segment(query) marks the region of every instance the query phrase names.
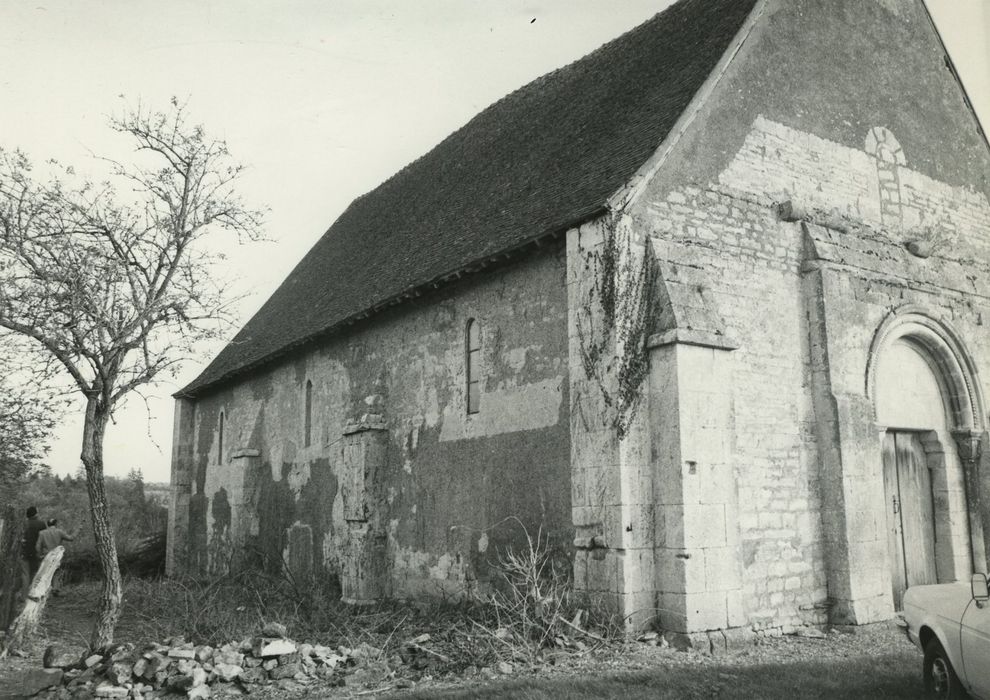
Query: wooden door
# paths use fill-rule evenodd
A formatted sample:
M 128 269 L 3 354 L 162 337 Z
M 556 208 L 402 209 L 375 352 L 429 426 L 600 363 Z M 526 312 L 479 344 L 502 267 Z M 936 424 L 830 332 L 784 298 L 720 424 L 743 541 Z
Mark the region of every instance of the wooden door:
M 884 436 L 883 451 L 884 483 L 888 532 L 888 548 L 895 610 L 901 610 L 903 593 L 910 586 L 936 583 L 934 521 L 934 513 L 930 477 L 924 448 L 917 433 L 889 431 Z

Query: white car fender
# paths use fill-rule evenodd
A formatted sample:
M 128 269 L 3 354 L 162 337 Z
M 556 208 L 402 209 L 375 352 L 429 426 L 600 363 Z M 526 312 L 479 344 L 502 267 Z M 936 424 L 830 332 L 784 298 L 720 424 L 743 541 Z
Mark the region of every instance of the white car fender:
M 960 622 L 964 612 L 972 599 L 969 583 L 953 583 L 910 587 L 905 594 L 903 616 L 906 623 L 908 636 L 922 651 L 928 638 L 926 630 L 930 630 L 938 639 L 949 659 L 964 685 L 969 685 L 963 675 L 962 654 L 960 638 Z

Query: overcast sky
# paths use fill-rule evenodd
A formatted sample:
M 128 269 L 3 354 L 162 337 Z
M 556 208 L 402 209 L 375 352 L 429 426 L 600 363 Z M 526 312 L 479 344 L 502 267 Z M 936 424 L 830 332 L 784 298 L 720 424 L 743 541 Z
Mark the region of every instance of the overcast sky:
M 53 157 L 85 171 L 93 153 L 119 152 L 126 144 L 106 130 L 106 117 L 137 101 L 163 108 L 172 95 L 187 99 L 190 116 L 227 141 L 234 156 L 250 166 L 240 189 L 248 203 L 271 207 L 266 229 L 275 242 L 230 251 L 229 265 L 250 296 L 240 307 L 246 321 L 352 199 L 365 192 L 426 151 L 489 104 L 537 76 L 580 57 L 671 4 L 668 0 L 624 0 L 620 4 L 589 0 L 396 0 L 389 2 L 366 0 L 170 0 L 40 0 L 21 2 L 6 1 L 0 9 L 0 147 L 20 147 L 38 161 Z M 148 403 L 133 399 L 119 414 L 106 440 L 107 473 L 120 475 L 137 466 L 150 481 L 168 481 L 174 384 L 160 386 Z M 930 6 L 984 124 L 990 125 L 990 9 L 987 0 L 931 0 Z M 60 427 L 49 461 L 59 473 L 77 469 L 82 424 L 71 415 Z M 193 379 L 208 359 L 187 364 L 179 384 Z

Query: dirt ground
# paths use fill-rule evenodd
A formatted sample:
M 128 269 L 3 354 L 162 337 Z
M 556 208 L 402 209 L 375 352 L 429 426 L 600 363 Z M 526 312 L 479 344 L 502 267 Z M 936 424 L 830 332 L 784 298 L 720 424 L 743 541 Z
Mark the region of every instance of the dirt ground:
M 832 630 L 822 639 L 792 636 L 764 639 L 739 651 L 715 657 L 695 652 L 684 652 L 640 642 L 610 643 L 578 653 L 553 652 L 539 663 L 516 662 L 508 669 L 468 667 L 453 674 L 412 673 L 401 670 L 370 685 L 333 686 L 319 681 L 253 687 L 250 697 L 261 699 L 379 697 L 402 698 L 594 698 L 598 697 L 647 698 L 782 698 L 799 697 L 824 698 L 921 697 L 921 655 L 894 625 L 877 625 L 852 634 Z M 75 594 L 71 587 L 49 603 L 39 638 L 25 657 L 0 660 L 0 698 L 24 697 L 16 694 L 18 677 L 41 666 L 41 657 L 47 644 L 83 651 L 93 618 L 96 601 Z M 146 642 L 139 621 L 124 617 L 117 631 L 117 641 Z M 231 686 L 215 686 L 214 698 L 241 695 Z

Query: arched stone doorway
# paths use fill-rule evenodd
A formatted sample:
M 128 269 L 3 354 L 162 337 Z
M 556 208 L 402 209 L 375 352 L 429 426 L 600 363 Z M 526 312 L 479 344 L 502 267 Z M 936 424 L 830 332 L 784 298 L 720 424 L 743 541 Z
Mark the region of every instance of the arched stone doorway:
M 913 308 L 903 308 L 888 318 L 878 331 L 872 347 L 867 389 L 872 401 L 881 446 L 885 512 L 880 526 L 887 528 L 887 568 L 894 607 L 898 610 L 904 590 L 909 586 L 966 579 L 973 570 L 986 568 L 979 502 L 979 486 L 976 473 L 985 421 L 974 365 L 956 333 L 947 324 Z

